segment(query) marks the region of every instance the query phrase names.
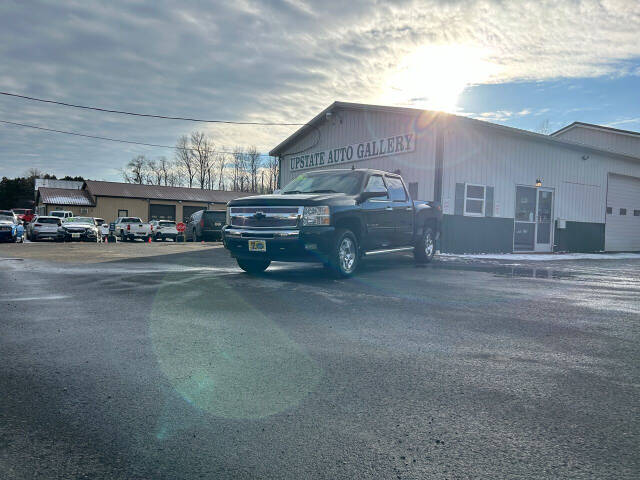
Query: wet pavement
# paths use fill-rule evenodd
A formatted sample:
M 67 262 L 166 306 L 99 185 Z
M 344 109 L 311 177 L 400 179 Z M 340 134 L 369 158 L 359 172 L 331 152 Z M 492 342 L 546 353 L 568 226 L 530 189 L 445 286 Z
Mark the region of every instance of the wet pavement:
M 0 249 L 0 470 L 7 479 L 66 478 L 152 479 L 229 478 L 538 478 L 638 478 L 640 433 L 640 261 L 634 259 L 534 262 L 442 257 L 427 267 L 416 267 L 408 255 L 368 258 L 357 278 L 334 280 L 319 266 L 303 264 L 275 264 L 263 275 L 252 277 L 241 272 L 222 249 L 213 244 L 153 251 L 154 245 L 135 245 L 96 260 L 69 261 L 64 254 L 19 257 L 19 250 Z M 136 255 L 135 248 L 147 249 L 144 257 Z

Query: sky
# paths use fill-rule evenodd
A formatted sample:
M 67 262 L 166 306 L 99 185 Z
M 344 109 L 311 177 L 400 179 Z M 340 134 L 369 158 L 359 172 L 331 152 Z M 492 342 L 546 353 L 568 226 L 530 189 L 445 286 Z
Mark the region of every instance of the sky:
M 248 0 L 194 2 L 142 1 L 4 1 L 0 3 L 0 91 L 98 107 L 163 115 L 242 121 L 305 123 L 335 100 L 440 110 L 534 131 L 551 132 L 576 120 L 640 132 L 640 2 L 636 0 L 481 0 L 362 1 Z M 0 96 L 0 120 L 163 145 L 175 145 L 177 138 L 196 129 L 208 131 L 219 150 L 253 146 L 266 153 L 295 130 L 293 126 L 232 126 L 137 118 L 81 110 Z M 172 149 L 135 146 L 68 136 L 0 124 L 0 176 L 16 177 L 33 167 L 53 174 L 121 181 L 120 169 L 135 155 L 173 157 Z

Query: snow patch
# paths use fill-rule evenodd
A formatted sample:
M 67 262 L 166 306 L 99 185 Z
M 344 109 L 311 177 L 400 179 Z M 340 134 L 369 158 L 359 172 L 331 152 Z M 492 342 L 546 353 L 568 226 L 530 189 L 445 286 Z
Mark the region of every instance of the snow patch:
M 553 261 L 576 260 L 624 260 L 633 259 L 640 260 L 640 253 L 597 253 L 593 254 L 583 253 L 536 254 L 446 254 L 440 254 L 441 257 L 453 257 L 458 258 L 481 259 L 503 260 L 530 261 Z

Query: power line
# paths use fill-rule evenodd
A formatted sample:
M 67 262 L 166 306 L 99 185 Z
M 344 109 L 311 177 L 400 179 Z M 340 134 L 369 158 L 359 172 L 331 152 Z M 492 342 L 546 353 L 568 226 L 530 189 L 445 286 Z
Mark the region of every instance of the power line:
M 158 115 L 108 109 L 97 107 L 75 104 L 28 96 L 7 92 L 0 91 L 0 95 L 23 99 L 33 101 L 58 105 L 69 107 L 109 113 L 151 118 L 207 123 L 212 123 L 238 125 L 282 126 L 303 126 L 308 125 L 305 123 L 290 123 L 268 122 L 251 122 L 239 121 L 217 120 L 211 120 L 185 117 Z
M 196 151 L 196 149 L 190 148 L 184 148 L 175 146 L 171 146 L 159 144 L 147 143 L 115 138 L 92 135 L 47 128 L 33 125 L 3 120 L 0 120 L 0 123 L 11 125 L 35 129 L 49 132 L 69 135 L 114 142 L 152 147 L 166 148 L 178 150 L 185 150 Z M 237 152 L 223 150 L 213 150 L 209 153 L 222 153 L 233 154 Z M 262 156 L 269 157 L 269 155 L 260 153 L 259 155 Z

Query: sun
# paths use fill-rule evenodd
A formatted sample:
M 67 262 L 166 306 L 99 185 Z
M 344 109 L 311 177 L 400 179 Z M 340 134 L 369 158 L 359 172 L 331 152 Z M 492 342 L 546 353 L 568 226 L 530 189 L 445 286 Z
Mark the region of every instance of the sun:
M 488 52 L 480 48 L 462 45 L 430 45 L 421 47 L 403 58 L 398 65 L 387 77 L 381 101 L 396 105 L 408 105 L 454 113 L 458 108 L 458 98 L 467 86 L 488 81 L 497 73 L 499 67 L 487 60 Z

